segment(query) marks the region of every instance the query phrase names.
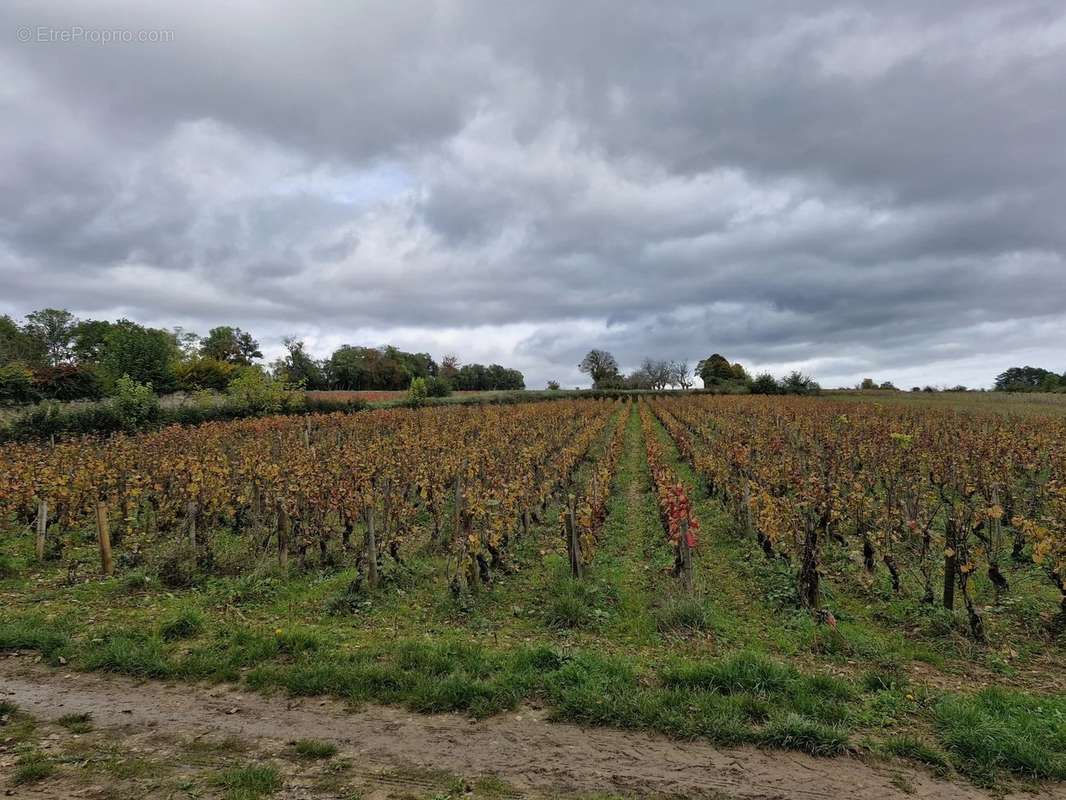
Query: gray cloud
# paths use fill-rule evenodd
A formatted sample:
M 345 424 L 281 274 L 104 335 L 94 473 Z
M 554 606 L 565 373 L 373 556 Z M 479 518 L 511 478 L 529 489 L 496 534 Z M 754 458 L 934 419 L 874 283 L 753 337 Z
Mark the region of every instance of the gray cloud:
M 516 364 L 536 385 L 551 377 L 578 384 L 577 361 L 588 346 L 609 346 L 627 367 L 646 355 L 697 359 L 717 349 L 758 368 L 807 368 L 828 384 L 870 375 L 899 382 L 987 384 L 999 369 L 1027 361 L 1062 370 L 1066 180 L 1066 108 L 1059 98 L 1066 73 L 1066 15 L 1056 3 L 741 3 L 517 2 L 450 2 L 307 3 L 279 11 L 254 4 L 8 3 L 0 13 L 0 197 L 0 311 L 20 315 L 45 304 L 196 329 L 227 321 L 252 329 L 274 350 L 284 333 L 302 334 L 320 354 L 343 342 L 397 344 Z M 22 27 L 173 30 L 173 41 L 156 43 L 19 42 Z

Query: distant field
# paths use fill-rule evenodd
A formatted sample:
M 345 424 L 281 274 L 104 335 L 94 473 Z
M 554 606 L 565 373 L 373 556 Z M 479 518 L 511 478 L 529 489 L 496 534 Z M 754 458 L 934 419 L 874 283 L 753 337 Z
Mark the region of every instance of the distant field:
M 305 392 L 306 397 L 311 400 L 336 402 L 341 403 L 356 400 L 372 403 L 393 401 L 406 398 L 408 394 L 407 390 L 367 390 L 359 391 L 337 390 L 318 390 Z M 488 395 L 495 392 L 463 391 L 454 391 L 451 396 Z
M 834 390 L 825 392 L 824 396 L 832 399 L 920 405 L 943 408 L 948 407 L 979 412 L 1030 414 L 1041 414 L 1059 416 L 1066 416 L 1066 393 L 1017 393 L 992 391 L 952 392 L 914 392 L 871 390 Z

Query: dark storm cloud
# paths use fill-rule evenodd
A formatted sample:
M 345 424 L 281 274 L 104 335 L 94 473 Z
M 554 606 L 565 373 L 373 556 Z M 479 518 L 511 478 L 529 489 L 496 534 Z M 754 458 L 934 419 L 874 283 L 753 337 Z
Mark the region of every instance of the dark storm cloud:
M 0 312 L 22 314 L 44 304 L 196 328 L 229 322 L 253 329 L 274 348 L 283 333 L 299 333 L 321 352 L 344 341 L 400 344 L 517 364 L 536 382 L 581 380 L 574 365 L 590 346 L 609 346 L 629 368 L 645 355 L 696 360 L 717 349 L 756 367 L 809 369 L 829 384 L 869 375 L 901 381 L 986 384 L 1000 368 L 1029 359 L 1059 370 L 1065 294 L 1066 106 L 1059 101 L 1066 70 L 1066 16 L 1058 3 L 808 3 L 470 2 L 299 4 L 8 3 L 0 13 L 0 247 Z M 41 42 L 37 30 L 169 30 L 170 41 L 146 43 Z

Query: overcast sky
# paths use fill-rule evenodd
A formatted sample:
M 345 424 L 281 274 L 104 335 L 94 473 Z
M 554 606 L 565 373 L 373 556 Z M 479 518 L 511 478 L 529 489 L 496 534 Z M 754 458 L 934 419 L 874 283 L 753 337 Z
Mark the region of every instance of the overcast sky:
M 217 324 L 240 324 L 276 355 L 283 334 L 296 334 L 323 357 L 341 343 L 397 346 L 521 368 L 530 386 L 587 384 L 575 365 L 590 347 L 607 348 L 629 369 L 644 356 L 697 359 L 717 351 L 755 370 L 805 369 L 826 385 L 851 384 L 866 376 L 898 383 L 989 385 L 998 371 L 1019 363 L 1066 370 L 1066 6 L 1061 2 L 882 0 L 863 3 L 489 0 L 477 2 L 20 2 L 4 1 L 0 13 L 0 311 L 17 317 L 44 306 L 203 332 Z

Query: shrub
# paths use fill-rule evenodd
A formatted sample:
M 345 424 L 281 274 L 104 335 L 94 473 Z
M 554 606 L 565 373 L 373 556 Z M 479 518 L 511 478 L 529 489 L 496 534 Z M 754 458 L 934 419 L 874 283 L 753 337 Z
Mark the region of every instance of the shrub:
M 408 393 L 407 401 L 410 406 L 419 406 L 423 404 L 428 396 L 428 386 L 425 378 L 420 377 L 412 379 Z
M 236 378 L 240 370 L 236 365 L 213 358 L 203 357 L 175 364 L 174 374 L 178 387 L 186 391 L 193 391 L 207 389 L 222 391 L 226 389 L 232 380 Z
M 432 376 L 424 379 L 426 387 L 426 393 L 428 397 L 447 397 L 451 395 L 452 391 L 451 385 L 446 379 L 434 376 Z
M 43 439 L 64 434 L 80 435 L 89 434 L 105 434 L 123 430 L 122 419 L 117 409 L 112 404 L 100 404 L 77 410 L 63 411 L 56 404 L 44 404 L 16 417 L 8 426 L 4 438 L 15 440 Z
M 34 387 L 37 394 L 44 398 L 61 401 L 90 400 L 100 399 L 104 395 L 102 384 L 95 370 L 82 366 L 65 365 L 56 367 L 50 367 L 36 370 L 34 374 Z
M 759 373 L 752 382 L 751 390 L 751 394 L 773 395 L 781 392 L 781 386 L 771 373 Z
M 140 383 L 132 379 L 128 375 L 124 375 L 116 381 L 112 404 L 118 415 L 124 428 L 131 431 L 144 427 L 158 419 L 160 411 L 159 401 L 150 384 Z
M 250 414 L 268 414 L 297 409 L 303 405 L 303 396 L 284 381 L 273 378 L 258 368 L 250 367 L 243 370 L 227 387 L 227 392 L 235 407 Z
M 809 376 L 797 371 L 793 371 L 782 381 L 781 386 L 784 392 L 789 394 L 806 395 L 815 395 L 820 393 L 821 389 L 818 383 Z
M 24 365 L 18 362 L 14 362 L 0 367 L 0 403 L 17 404 L 33 402 L 39 398 L 33 384 L 33 373 Z

